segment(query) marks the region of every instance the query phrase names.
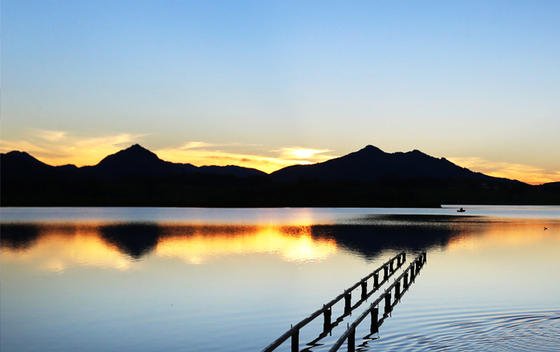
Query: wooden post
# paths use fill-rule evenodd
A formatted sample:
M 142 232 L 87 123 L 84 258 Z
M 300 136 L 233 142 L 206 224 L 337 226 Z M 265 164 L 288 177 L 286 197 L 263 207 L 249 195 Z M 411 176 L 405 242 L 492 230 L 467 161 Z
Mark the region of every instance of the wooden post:
M 362 281 L 361 284 L 361 299 L 364 300 L 367 298 L 367 281 Z
M 384 275 L 384 279 L 385 281 L 388 277 L 388 267 L 386 264 L 384 267 L 383 265 Z
M 391 260 L 389 263 L 390 268 L 390 272 L 393 272 L 394 270 L 394 268 L 393 264 L 394 260 Z
M 377 288 L 379 285 L 379 274 L 380 273 L 376 272 L 374 274 L 374 288 Z
M 392 310 L 391 305 L 391 292 L 387 292 L 385 295 L 385 309 L 384 307 L 385 313 L 389 313 Z
M 353 327 L 349 332 L 347 344 L 348 349 L 348 352 L 355 352 L 355 328 Z
M 408 273 L 409 272 L 405 271 L 403 277 L 403 289 L 407 289 L 408 287 Z
M 371 310 L 371 318 L 370 333 L 373 333 L 371 334 L 378 332 L 378 307 L 376 307 Z
M 292 333 L 291 340 L 291 352 L 299 352 L 299 329 L 297 329 Z
M 325 309 L 323 313 L 324 319 L 323 331 L 326 332 L 331 330 L 331 326 L 332 308 L 330 307 L 326 309 Z
M 344 312 L 345 314 L 349 314 L 351 311 L 351 292 L 346 292 L 344 296 L 345 303 Z
M 404 251 L 402 254 L 402 261 L 403 263 L 406 262 L 406 254 Z
M 410 280 L 412 284 L 412 281 L 414 281 L 415 272 L 414 268 L 415 268 L 413 264 L 410 268 Z
M 400 298 L 401 294 L 400 289 L 400 281 L 397 281 L 395 284 L 395 300 L 401 299 Z

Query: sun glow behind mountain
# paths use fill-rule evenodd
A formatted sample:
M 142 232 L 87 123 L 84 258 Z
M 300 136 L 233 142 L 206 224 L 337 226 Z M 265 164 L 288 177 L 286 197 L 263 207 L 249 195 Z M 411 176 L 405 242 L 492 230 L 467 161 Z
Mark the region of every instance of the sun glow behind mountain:
M 197 166 L 208 165 L 235 165 L 257 169 L 269 173 L 290 165 L 319 163 L 343 155 L 349 151 L 341 151 L 317 147 L 289 146 L 271 149 L 261 145 L 235 143 L 231 144 L 218 144 L 201 141 L 189 141 L 179 145 L 151 149 L 162 159 L 173 162 L 190 163 Z M 0 152 L 8 152 L 14 150 L 26 151 L 40 160 L 51 165 L 73 164 L 79 166 L 94 165 L 107 155 L 114 153 L 144 138 L 141 134 L 122 133 L 113 135 L 85 137 L 63 131 L 49 130 L 36 130 L 25 139 L 0 139 Z M 560 181 L 560 171 L 527 164 L 504 161 L 490 160 L 480 157 L 464 157 L 445 156 L 451 161 L 460 166 L 493 176 L 519 180 L 531 184 L 540 184 L 548 182 Z
M 537 7 L 531 2 L 448 2 L 427 10 L 422 1 L 401 6 L 391 2 L 319 3 L 311 2 L 237 2 L 217 9 L 211 2 L 136 2 L 125 0 L 92 7 L 89 2 L 41 1 L 32 2 L 9 0 L 2 2 L 2 75 L 0 151 L 23 150 L 50 164 L 93 165 L 104 156 L 138 142 L 165 159 L 198 165 L 241 165 L 270 172 L 289 165 L 315 163 L 346 154 L 370 143 L 388 151 L 421 150 L 430 155 L 446 157 L 474 170 L 533 183 L 559 180 L 560 102 L 556 95 L 559 76 L 558 24 L 559 2 L 549 1 Z

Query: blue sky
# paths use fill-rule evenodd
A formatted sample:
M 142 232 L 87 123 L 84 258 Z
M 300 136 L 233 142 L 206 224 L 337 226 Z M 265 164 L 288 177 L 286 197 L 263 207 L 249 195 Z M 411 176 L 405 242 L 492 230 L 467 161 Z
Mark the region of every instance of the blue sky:
M 201 163 L 246 163 L 270 170 L 294 161 L 311 162 L 350 152 L 370 143 L 388 151 L 419 149 L 436 156 L 444 156 L 480 171 L 508 174 L 513 169 L 535 179 L 560 179 L 560 39 L 560 1 L 295 1 L 1 1 L 1 150 L 25 149 L 47 162 L 93 163 L 105 154 L 137 141 L 171 159 Z

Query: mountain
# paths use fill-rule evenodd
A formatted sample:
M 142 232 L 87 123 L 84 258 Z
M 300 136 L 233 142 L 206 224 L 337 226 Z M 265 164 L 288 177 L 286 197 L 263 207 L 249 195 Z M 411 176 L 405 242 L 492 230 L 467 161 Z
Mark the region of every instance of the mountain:
M 257 177 L 262 176 L 267 174 L 259 170 L 253 168 L 249 168 L 232 165 L 228 165 L 226 166 L 202 166 L 197 169 L 202 173 L 217 175 L 229 175 L 237 177 Z
M 344 156 L 313 165 L 300 165 L 288 166 L 271 174 L 275 179 L 283 181 L 311 180 L 322 181 L 347 181 L 370 182 L 385 180 L 401 180 L 424 179 L 439 180 L 458 179 L 488 181 L 498 181 L 499 179 L 474 172 L 456 165 L 444 158 L 435 158 L 417 150 L 407 152 L 387 153 L 376 147 L 369 145 L 362 149 Z
M 199 168 L 191 164 L 185 164 L 168 162 L 161 159 L 154 153 L 137 144 L 135 144 L 130 147 L 108 156 L 103 159 L 96 165 L 92 167 L 86 167 L 85 170 L 98 176 L 109 178 L 132 177 L 130 176 L 143 177 L 157 177 L 186 174 L 190 174 L 199 171 Z
M 100 169 L 105 169 L 114 171 L 119 170 L 136 171 L 140 172 L 147 169 L 157 169 L 164 168 L 173 163 L 168 163 L 159 158 L 156 154 L 143 147 L 138 144 L 134 144 L 128 148 L 107 156 L 95 166 Z M 193 165 L 187 164 L 187 165 L 191 166 Z
M 51 166 L 38 160 L 26 152 L 16 151 L 12 151 L 5 154 L 0 154 L 0 164 L 1 178 L 4 179 L 10 180 L 14 178 L 23 178 L 25 179 L 30 177 L 34 178 L 41 177 L 54 177 L 63 173 L 68 174 L 74 173 L 78 168 L 74 165 Z
M 257 169 L 235 166 L 205 166 L 197 167 L 188 163 L 175 163 L 162 160 L 155 153 L 137 144 L 135 144 L 130 147 L 108 156 L 103 159 L 96 165 L 87 169 L 91 172 L 108 177 L 153 177 L 174 176 L 198 174 L 224 176 L 230 176 L 239 178 L 263 176 L 267 174 Z
M 19 151 L 12 151 L 2 155 L 2 161 L 10 163 L 10 167 L 17 172 L 24 172 L 30 170 L 47 170 L 52 167 L 40 161 L 29 154 L 25 152 Z
M 557 189 L 555 190 L 560 190 L 560 182 L 551 182 L 540 185 L 544 188 L 552 190 Z
M 387 153 L 371 145 L 344 156 L 312 165 L 297 165 L 286 167 L 269 175 L 259 170 L 232 165 L 226 166 L 196 166 L 185 163 L 173 163 L 161 159 L 154 153 L 137 144 L 108 156 L 93 166 L 77 167 L 73 165 L 51 166 L 40 161 L 27 153 L 15 151 L 0 155 L 1 206 L 205 206 L 209 207 L 348 206 L 362 207 L 379 206 L 439 206 L 443 204 L 560 204 L 560 183 L 532 186 L 518 181 L 492 177 L 460 167 L 443 158 L 435 158 L 416 150 L 408 152 Z
M 73 165 L 51 166 L 42 162 L 25 152 L 13 151 L 0 155 L 1 206 L 5 206 L 94 205 L 126 205 L 130 206 L 145 205 L 167 205 L 171 206 L 194 205 L 202 205 L 213 206 L 228 202 L 227 192 L 241 185 L 257 182 L 259 178 L 267 177 L 266 173 L 255 169 L 236 166 L 209 166 L 197 167 L 191 164 L 175 163 L 162 160 L 154 153 L 136 144 L 108 156 L 95 165 L 79 167 Z
M 174 163 L 162 160 L 153 152 L 135 143 L 130 147 L 107 156 L 94 166 L 86 166 L 78 168 L 74 165 L 51 166 L 42 162 L 25 152 L 17 151 L 12 151 L 5 154 L 0 154 L 0 159 L 2 167 L 2 176 L 10 178 L 28 178 L 36 175 L 47 176 L 67 176 L 71 174 L 76 177 L 103 178 L 113 179 L 129 177 L 138 178 L 148 178 L 200 174 L 238 177 L 238 178 L 262 176 L 267 174 L 255 169 L 236 166 L 205 166 L 199 167 L 186 163 Z

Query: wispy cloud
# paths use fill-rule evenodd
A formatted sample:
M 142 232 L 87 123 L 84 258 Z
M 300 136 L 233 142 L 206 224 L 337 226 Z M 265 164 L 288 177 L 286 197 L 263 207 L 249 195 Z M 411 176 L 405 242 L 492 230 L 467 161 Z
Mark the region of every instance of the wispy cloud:
M 499 161 L 492 161 L 477 157 L 452 157 L 447 158 L 454 163 L 464 167 L 496 177 L 504 177 L 514 179 L 533 184 L 540 184 L 550 182 L 560 181 L 560 171 L 547 170 L 536 166 L 518 163 L 514 163 Z
M 286 147 L 279 150 L 281 158 L 291 160 L 300 160 L 300 162 L 305 164 L 318 162 L 327 160 L 336 156 L 327 154 L 332 150 L 324 149 L 317 149 L 301 147 Z
M 155 150 L 156 153 L 163 159 L 176 162 L 188 162 L 198 166 L 203 165 L 236 165 L 254 168 L 268 172 L 274 171 L 283 167 L 296 164 L 306 164 L 324 161 L 335 156 L 326 154 L 331 150 L 297 147 L 288 147 L 272 150 L 256 150 L 254 145 L 219 145 L 197 141 L 189 141 L 177 147 L 168 147 Z
M 35 134 L 38 138 L 51 142 L 56 142 L 61 140 L 65 138 L 67 134 L 65 131 L 49 130 L 37 130 L 36 129 Z
M 189 141 L 178 147 L 178 149 L 182 150 L 199 149 L 200 149 L 218 146 L 215 144 L 209 143 L 201 141 Z
M 65 131 L 39 130 L 35 130 L 30 132 L 26 139 L 12 140 L 0 140 L 0 151 L 5 152 L 13 150 L 20 150 L 28 152 L 42 161 L 52 165 L 59 165 L 72 163 L 78 165 L 89 165 L 96 164 L 103 157 L 138 141 L 144 135 L 126 133 L 114 134 L 102 136 L 84 137 L 70 134 Z
M 324 161 L 335 156 L 328 154 L 331 150 L 293 146 L 270 150 L 257 145 L 240 143 L 218 144 L 201 141 L 187 141 L 176 146 L 158 148 L 153 151 L 162 159 L 175 162 L 190 163 L 198 166 L 205 165 L 236 165 L 250 167 L 269 172 L 294 164 L 306 164 Z M 75 164 L 79 166 L 96 164 L 104 157 L 141 140 L 144 135 L 140 134 L 123 133 L 99 136 L 79 136 L 66 131 L 46 130 L 36 130 L 29 131 L 25 138 L 14 140 L 0 140 L 0 152 L 5 152 L 13 150 L 20 150 L 28 152 L 42 161 L 52 165 Z

